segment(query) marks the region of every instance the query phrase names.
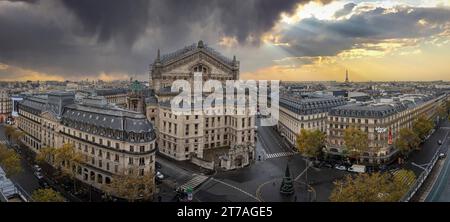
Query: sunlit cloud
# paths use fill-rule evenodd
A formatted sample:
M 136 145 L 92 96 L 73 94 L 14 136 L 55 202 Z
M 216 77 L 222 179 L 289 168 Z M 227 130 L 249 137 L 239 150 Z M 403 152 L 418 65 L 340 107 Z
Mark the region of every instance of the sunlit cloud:
M 55 74 L 46 73 L 40 72 L 33 70 L 5 64 L 1 63 L 0 64 L 0 78 L 4 81 L 23 81 L 30 80 L 32 81 L 47 80 L 64 81 L 64 78 L 62 76 Z
M 219 42 L 219 45 L 226 48 L 233 48 L 237 47 L 239 43 L 238 44 L 238 39 L 237 41 L 236 37 L 230 37 L 226 36 L 226 37 L 221 38 Z

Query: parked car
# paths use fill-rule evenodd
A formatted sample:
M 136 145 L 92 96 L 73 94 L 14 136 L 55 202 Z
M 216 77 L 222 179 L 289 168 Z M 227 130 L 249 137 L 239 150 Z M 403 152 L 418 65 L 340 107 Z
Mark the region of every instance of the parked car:
M 444 159 L 446 156 L 446 154 L 441 152 L 440 154 L 439 152 L 439 159 Z
M 164 176 L 161 172 L 157 171 L 156 174 L 156 178 L 160 179 L 160 180 L 164 179 Z
M 440 140 L 438 140 L 438 145 L 442 145 L 442 141 Z
M 352 165 L 352 166 L 348 168 L 348 171 L 352 172 L 361 173 L 365 173 L 366 171 L 366 166 L 362 165 L 359 165 L 356 164 Z
M 335 168 L 336 169 L 344 171 L 348 170 L 346 169 L 348 168 L 342 165 L 336 165 Z
M 41 172 L 42 170 L 40 166 L 36 164 L 36 165 L 33 166 L 34 170 L 37 172 Z
M 33 174 L 37 177 L 36 178 L 40 180 L 44 178 L 43 174 L 40 172 L 36 172 Z

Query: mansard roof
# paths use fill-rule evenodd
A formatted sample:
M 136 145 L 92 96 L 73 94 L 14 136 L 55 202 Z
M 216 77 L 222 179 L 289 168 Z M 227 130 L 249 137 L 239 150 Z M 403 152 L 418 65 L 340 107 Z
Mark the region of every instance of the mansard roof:
M 79 123 L 90 124 L 101 127 L 109 129 L 122 131 L 139 133 L 146 132 L 153 132 L 153 127 L 152 125 L 143 114 L 122 109 L 104 106 L 100 107 L 84 105 L 80 104 L 73 104 L 68 106 L 67 105 L 63 115 L 63 120 L 71 120 Z
M 227 65 L 232 66 L 234 65 L 234 59 L 231 59 L 223 55 L 219 52 L 205 44 L 200 39 L 199 43 L 195 43 L 189 46 L 187 46 L 174 52 L 162 55 L 161 57 L 156 59 L 154 64 L 158 62 L 158 59 L 162 66 L 163 65 L 168 64 L 172 62 L 199 52 L 203 52 L 217 59 L 221 62 Z
M 124 88 L 115 88 L 111 89 L 96 89 L 95 92 L 98 96 L 108 96 L 113 95 L 124 94 L 128 93 L 128 90 Z
M 140 113 L 118 108 L 107 104 L 105 105 L 98 105 L 79 103 L 72 103 L 68 104 L 65 104 L 62 109 L 61 120 L 63 124 L 68 121 L 72 121 L 76 123 L 93 125 L 107 129 L 138 133 L 146 133 L 154 131 L 153 126 L 147 119 L 146 116 Z M 20 102 L 20 109 L 25 109 L 37 115 L 47 112 L 57 115 L 55 104 L 49 103 L 48 96 L 44 95 L 39 96 L 32 96 L 24 98 L 24 100 Z M 53 93 L 52 95 L 57 95 Z
M 330 115 L 337 116 L 351 117 L 374 118 L 382 118 L 390 116 L 395 114 L 418 106 L 436 97 L 430 95 L 404 95 L 395 99 L 395 101 L 388 103 L 352 103 L 347 105 L 334 108 L 330 111 Z
M 328 112 L 331 108 L 344 105 L 346 104 L 346 99 L 342 98 L 327 96 L 322 97 L 304 98 L 297 98 L 284 96 L 279 99 L 280 108 L 281 106 L 295 113 L 302 115 L 307 115 L 325 112 Z

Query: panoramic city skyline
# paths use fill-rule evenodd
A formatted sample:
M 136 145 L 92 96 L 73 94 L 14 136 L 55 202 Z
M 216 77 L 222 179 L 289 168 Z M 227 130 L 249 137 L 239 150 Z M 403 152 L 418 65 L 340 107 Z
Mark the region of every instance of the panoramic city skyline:
M 163 215 L 159 208 L 149 207 L 161 215 L 210 219 L 222 217 L 269 217 L 286 214 L 280 209 L 292 209 L 270 203 L 333 202 L 338 206 L 337 202 L 450 202 L 450 80 L 448 60 L 450 56 L 450 1 L 410 0 L 185 0 L 0 0 L 0 202 L 64 202 L 174 202 Z M 229 205 L 234 202 L 245 203 L 242 207 Z
M 201 40 L 231 58 L 234 54 L 241 63 L 241 79 L 273 79 L 297 81 L 344 81 L 345 69 L 349 71 L 350 81 L 415 81 L 450 80 L 448 60 L 450 50 L 450 1 L 358 1 L 248 1 L 244 3 L 232 2 L 210 1 L 206 4 L 202 1 L 136 1 L 125 3 L 121 1 L 34 1 L 0 1 L 0 26 L 2 34 L 0 38 L 0 81 L 33 80 L 79 80 L 84 79 L 125 80 L 131 77 L 141 80 L 148 79 L 149 65 L 156 57 L 156 49 L 160 48 L 163 55 Z

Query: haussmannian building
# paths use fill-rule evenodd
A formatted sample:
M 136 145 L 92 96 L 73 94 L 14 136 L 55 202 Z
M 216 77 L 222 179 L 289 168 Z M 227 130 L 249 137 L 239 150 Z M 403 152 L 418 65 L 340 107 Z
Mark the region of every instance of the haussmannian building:
M 155 170 L 155 154 L 156 148 L 155 144 L 156 136 L 152 125 L 143 114 L 123 109 L 110 105 L 102 98 L 87 97 L 80 102 L 75 102 L 73 93 L 65 92 L 54 92 L 44 95 L 27 96 L 19 103 L 17 125 L 24 133 L 21 142 L 38 154 L 43 147 L 53 147 L 58 148 L 67 143 L 73 144 L 77 152 L 81 153 L 85 159 L 84 164 L 76 166 L 76 178 L 101 190 L 111 183 L 114 176 L 132 173 L 142 176 L 146 175 L 154 178 Z
M 1 91 L 0 89 L 0 123 L 4 123 L 11 114 L 12 108 L 12 100 L 11 100 L 9 92 L 6 90 L 2 89 Z
M 327 128 L 327 154 L 344 156 L 345 145 L 344 138 L 344 130 L 350 127 L 355 127 L 368 134 L 368 150 L 359 157 L 362 163 L 375 165 L 387 163 L 395 160 L 398 150 L 394 147 L 395 141 L 398 138 L 399 132 L 402 128 L 411 128 L 415 119 L 423 115 L 435 122 L 436 110 L 437 106 L 442 106 L 446 96 L 444 95 L 403 95 L 398 97 L 385 99 L 380 99 L 376 101 L 361 103 L 350 103 L 346 105 L 337 107 L 331 109 L 328 115 Z
M 229 170 L 243 167 L 248 165 L 254 160 L 255 152 L 255 117 L 247 110 L 242 113 L 214 115 L 205 115 L 205 113 L 193 115 L 174 115 L 170 106 L 171 99 L 179 93 L 171 93 L 172 82 L 179 79 L 187 80 L 192 84 L 194 77 L 194 72 L 202 72 L 203 81 L 210 80 L 220 80 L 223 84 L 227 80 L 239 80 L 239 62 L 236 58 L 230 59 L 222 55 L 199 40 L 198 43 L 168 54 L 161 56 L 159 50 L 150 72 L 150 85 L 155 93 L 155 99 L 148 99 L 150 103 L 147 107 L 147 117 L 155 122 L 157 133 L 158 149 L 161 154 L 178 161 L 190 161 L 205 168 Z
M 279 120 L 277 125 L 277 129 L 281 135 L 285 138 L 291 147 L 296 147 L 297 136 L 302 129 L 309 130 L 318 130 L 325 133 L 326 131 L 326 123 L 329 111 L 334 107 L 345 105 L 346 99 L 330 96 L 311 95 L 303 98 L 290 96 L 282 96 L 279 100 Z

